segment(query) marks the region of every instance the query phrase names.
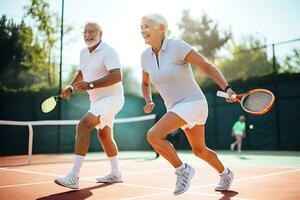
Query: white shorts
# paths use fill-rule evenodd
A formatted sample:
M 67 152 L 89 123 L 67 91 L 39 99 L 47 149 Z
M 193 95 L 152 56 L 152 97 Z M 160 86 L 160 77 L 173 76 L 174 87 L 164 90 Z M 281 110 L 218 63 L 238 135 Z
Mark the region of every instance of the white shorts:
M 187 122 L 188 123 L 181 127 L 181 129 L 192 128 L 196 125 L 204 125 L 206 122 L 208 115 L 208 108 L 207 101 L 205 100 L 198 100 L 200 101 L 186 102 L 180 103 L 180 102 L 172 106 L 168 111 L 176 113 L 179 116 Z
M 116 114 L 121 110 L 124 104 L 124 97 L 122 96 L 108 96 L 110 97 L 105 97 L 100 99 L 97 101 L 90 104 L 90 108 L 88 112 L 96 116 L 100 116 L 100 124 L 95 128 L 102 129 L 106 126 L 108 126 L 111 128 L 113 128 L 114 119 Z
M 233 135 L 236 136 L 243 136 L 243 132 L 241 131 L 233 131 Z

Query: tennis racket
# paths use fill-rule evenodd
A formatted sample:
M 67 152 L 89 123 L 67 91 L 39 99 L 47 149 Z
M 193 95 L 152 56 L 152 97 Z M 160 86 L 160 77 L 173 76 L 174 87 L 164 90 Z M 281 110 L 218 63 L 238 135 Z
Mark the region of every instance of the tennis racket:
M 49 97 L 42 102 L 41 107 L 42 112 L 46 113 L 50 112 L 54 109 L 61 98 L 60 96 L 53 96 Z
M 267 113 L 272 107 L 275 101 L 275 97 L 273 93 L 271 91 L 264 89 L 254 89 L 242 94 L 240 94 L 229 96 L 229 94 L 224 92 L 220 91 L 217 92 L 217 96 L 225 98 L 228 98 L 237 99 L 241 106 L 244 111 L 251 114 L 257 115 L 261 115 Z

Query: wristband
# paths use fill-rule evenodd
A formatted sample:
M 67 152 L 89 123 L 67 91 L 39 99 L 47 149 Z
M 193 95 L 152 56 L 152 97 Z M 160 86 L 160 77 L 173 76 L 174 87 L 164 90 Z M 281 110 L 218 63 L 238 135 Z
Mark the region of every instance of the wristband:
M 74 88 L 72 85 L 67 86 L 68 89 L 70 89 L 71 93 L 73 92 Z
M 227 85 L 224 90 L 226 93 L 229 88 L 231 89 L 231 86 L 229 85 Z

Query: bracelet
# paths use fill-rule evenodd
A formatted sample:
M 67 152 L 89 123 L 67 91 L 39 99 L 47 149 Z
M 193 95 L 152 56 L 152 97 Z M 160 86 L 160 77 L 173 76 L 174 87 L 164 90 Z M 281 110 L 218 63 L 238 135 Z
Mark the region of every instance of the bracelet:
M 229 85 L 227 85 L 224 90 L 226 93 L 229 88 L 231 89 L 231 86 Z

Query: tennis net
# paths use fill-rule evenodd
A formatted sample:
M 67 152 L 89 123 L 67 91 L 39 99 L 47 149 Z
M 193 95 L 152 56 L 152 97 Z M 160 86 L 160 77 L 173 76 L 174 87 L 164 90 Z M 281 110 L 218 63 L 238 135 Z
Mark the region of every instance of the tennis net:
M 50 163 L 51 159 L 55 162 L 59 160 L 63 161 L 65 160 L 61 155 L 60 158 L 50 155 L 72 153 L 74 149 L 76 129 L 79 120 L 53 120 L 31 121 L 18 121 L 0 120 L 0 131 L 1 135 L 0 148 L 0 166 L 9 166 L 24 165 L 43 162 L 43 159 Z M 155 122 L 156 116 L 155 114 L 142 116 L 123 118 L 116 118 L 113 131 L 116 142 L 120 151 L 147 151 L 152 149 L 148 143 L 147 143 L 145 135 L 148 129 L 152 127 Z M 94 130 L 91 137 L 89 152 L 98 152 L 103 150 L 98 141 L 96 130 Z M 47 155 L 46 157 L 40 155 Z M 36 161 L 34 162 L 33 157 Z

